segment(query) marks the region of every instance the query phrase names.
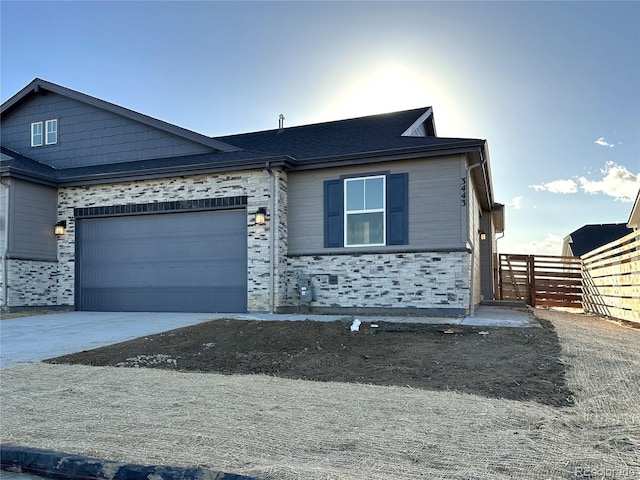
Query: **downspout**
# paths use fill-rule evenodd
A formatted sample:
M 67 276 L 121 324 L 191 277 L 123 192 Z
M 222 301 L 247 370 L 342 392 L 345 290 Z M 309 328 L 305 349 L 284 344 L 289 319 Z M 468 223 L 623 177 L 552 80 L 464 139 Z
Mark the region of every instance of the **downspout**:
M 2 284 L 2 307 L 8 307 L 8 264 L 7 260 L 9 248 L 9 204 L 10 184 L 2 182 L 0 184 L 4 187 L 6 196 L 5 200 L 4 225 L 4 246 L 2 254 L 2 269 L 3 273 Z
M 270 241 L 269 254 L 269 284 L 269 313 L 274 314 L 274 294 L 275 280 L 274 276 L 275 250 L 275 230 L 277 227 L 277 213 L 275 207 L 275 176 L 269 162 L 265 162 L 265 168 L 270 176 L 269 194 L 270 202 L 269 210 L 270 214 L 270 233 L 269 237 Z
M 475 263 L 476 247 L 469 233 L 471 226 L 470 219 L 471 221 L 470 212 L 471 201 L 468 201 L 466 206 L 467 242 L 470 246 L 471 250 L 471 267 L 470 290 L 469 311 L 472 318 L 475 313 L 474 299 L 475 277 Z M 471 181 L 471 172 L 474 168 L 485 166 L 486 160 L 480 151 L 481 161 L 467 168 L 466 176 L 467 188 L 467 198 L 469 196 Z

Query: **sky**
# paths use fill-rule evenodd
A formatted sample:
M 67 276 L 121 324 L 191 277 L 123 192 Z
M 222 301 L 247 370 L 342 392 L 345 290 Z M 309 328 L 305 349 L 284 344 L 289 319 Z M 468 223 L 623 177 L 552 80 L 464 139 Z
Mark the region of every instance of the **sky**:
M 3 102 L 38 77 L 206 135 L 215 136 L 277 128 L 279 114 L 285 115 L 285 127 L 432 106 L 438 136 L 488 140 L 495 202 L 506 204 L 504 236 L 497 242 L 500 253 L 561 254 L 563 238 L 586 224 L 627 223 L 640 183 L 640 2 L 520 2 L 434 2 L 214 2 L 122 1 L 16 2 L 4 0 L 0 3 L 0 97 Z

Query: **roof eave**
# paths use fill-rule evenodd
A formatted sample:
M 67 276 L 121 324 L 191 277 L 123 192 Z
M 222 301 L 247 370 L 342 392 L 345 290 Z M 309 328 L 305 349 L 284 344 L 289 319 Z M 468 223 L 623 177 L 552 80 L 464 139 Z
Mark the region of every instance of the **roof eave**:
M 48 176 L 22 170 L 11 167 L 2 166 L 0 169 L 0 177 L 5 178 L 13 178 L 18 179 L 53 187 L 57 187 L 57 182 L 54 176 Z
M 60 177 L 58 181 L 58 187 L 64 187 L 112 183 L 117 183 L 127 181 L 149 180 L 177 176 L 196 175 L 260 169 L 265 167 L 267 163 L 272 167 L 281 167 L 286 170 L 291 169 L 294 161 L 291 157 L 285 156 L 270 157 L 241 161 L 225 162 L 209 164 L 201 164 L 183 165 L 141 170 L 131 170 L 101 174 L 80 175 L 65 178 L 63 169 L 60 173 Z
M 336 156 L 312 158 L 297 162 L 292 170 L 296 171 L 309 170 L 361 164 L 370 163 L 379 163 L 387 161 L 407 160 L 421 158 L 462 154 L 469 153 L 475 151 L 484 144 L 484 141 L 471 140 L 465 143 L 441 145 L 436 145 L 383 150 L 356 153 Z

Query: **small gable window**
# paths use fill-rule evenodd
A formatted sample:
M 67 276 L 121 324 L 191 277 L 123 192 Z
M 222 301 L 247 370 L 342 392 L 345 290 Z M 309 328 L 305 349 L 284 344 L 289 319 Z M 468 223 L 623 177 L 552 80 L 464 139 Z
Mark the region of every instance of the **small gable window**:
M 57 119 L 46 120 L 46 133 L 45 144 L 49 145 L 57 143 L 58 135 L 58 123 Z
M 44 122 L 35 122 L 31 123 L 31 147 L 37 147 L 45 145 L 52 145 L 58 143 L 58 119 L 51 119 Z
M 35 122 L 31 124 L 31 147 L 39 146 L 43 146 L 43 122 Z

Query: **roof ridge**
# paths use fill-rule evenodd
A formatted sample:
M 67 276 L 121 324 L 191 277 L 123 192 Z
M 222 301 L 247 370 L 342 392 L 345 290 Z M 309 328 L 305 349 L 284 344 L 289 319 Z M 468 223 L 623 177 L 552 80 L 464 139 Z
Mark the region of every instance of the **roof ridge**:
M 277 128 L 230 134 L 211 137 L 215 139 L 241 136 L 246 135 L 262 134 L 267 133 L 291 130 L 324 125 L 334 125 L 346 122 L 357 121 L 378 117 L 382 117 L 397 114 L 413 112 L 423 112 L 433 108 L 430 106 L 394 111 L 346 118 L 335 120 L 322 121 L 286 127 L 283 129 Z

